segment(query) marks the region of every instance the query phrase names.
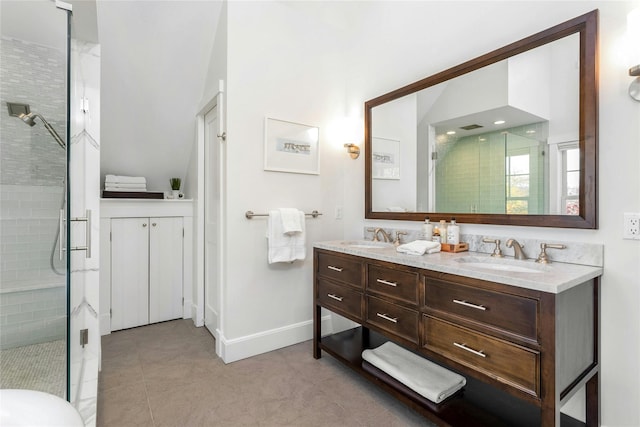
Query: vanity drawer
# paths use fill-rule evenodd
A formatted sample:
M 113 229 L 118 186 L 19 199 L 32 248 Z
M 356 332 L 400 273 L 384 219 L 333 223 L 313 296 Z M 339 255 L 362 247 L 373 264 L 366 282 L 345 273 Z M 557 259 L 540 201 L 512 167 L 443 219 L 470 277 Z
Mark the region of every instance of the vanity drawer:
M 318 275 L 334 279 L 357 287 L 362 289 L 362 262 L 356 259 L 350 257 L 336 256 L 323 253 L 318 253 L 318 261 L 317 270 Z
M 333 283 L 324 279 L 318 278 L 317 299 L 321 305 L 335 311 L 358 319 L 362 319 L 363 294 L 350 287 Z
M 459 316 L 527 338 L 537 342 L 539 301 L 535 299 L 494 291 L 456 284 L 451 282 L 426 277 L 425 304 L 430 308 Z
M 499 381 L 517 388 L 535 396 L 539 396 L 540 386 L 540 354 L 536 351 L 473 331 L 430 316 L 423 315 L 424 328 L 423 347 L 489 376 Z
M 390 297 L 394 299 L 416 305 L 418 304 L 419 274 L 414 272 L 398 270 L 369 264 L 367 267 L 367 290 L 379 294 Z
M 367 306 L 366 310 L 367 322 L 389 332 L 415 343 L 418 343 L 418 333 L 419 315 L 417 311 L 402 307 L 375 297 L 367 296 Z

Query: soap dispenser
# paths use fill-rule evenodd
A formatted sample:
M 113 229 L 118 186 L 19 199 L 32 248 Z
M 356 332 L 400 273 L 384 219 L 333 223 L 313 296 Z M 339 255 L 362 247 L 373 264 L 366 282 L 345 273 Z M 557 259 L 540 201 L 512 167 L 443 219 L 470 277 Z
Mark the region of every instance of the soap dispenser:
M 424 222 L 423 226 L 422 227 L 422 239 L 428 241 L 432 241 L 433 235 L 433 224 L 431 224 L 429 217 L 427 217 Z
M 447 224 L 445 220 L 440 220 L 440 228 L 439 226 L 440 234 L 440 243 L 442 243 L 446 244 L 448 240 L 448 235 Z
M 456 245 L 460 243 L 460 230 L 455 218 L 452 218 L 450 224 L 447 228 L 447 243 L 450 244 Z

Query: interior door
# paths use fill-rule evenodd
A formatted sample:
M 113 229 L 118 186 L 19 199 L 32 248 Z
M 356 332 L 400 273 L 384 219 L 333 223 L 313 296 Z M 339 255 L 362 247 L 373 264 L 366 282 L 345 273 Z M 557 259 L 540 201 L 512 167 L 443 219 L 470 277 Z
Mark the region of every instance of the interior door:
M 217 138 L 218 120 L 218 110 L 215 106 L 204 115 L 205 165 L 205 245 L 204 256 L 205 260 L 204 275 L 205 288 L 204 293 L 205 308 L 204 306 L 205 327 L 216 337 L 219 319 L 219 233 L 221 194 L 220 187 L 220 145 Z

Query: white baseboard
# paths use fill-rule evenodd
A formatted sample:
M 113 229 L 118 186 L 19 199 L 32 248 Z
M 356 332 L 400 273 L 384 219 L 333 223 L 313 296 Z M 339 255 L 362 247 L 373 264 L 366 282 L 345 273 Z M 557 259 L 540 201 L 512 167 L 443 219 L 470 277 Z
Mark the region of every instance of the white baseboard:
M 196 304 L 192 303 L 191 304 L 191 318 L 193 319 L 195 327 L 200 327 L 204 326 L 204 319 L 203 317 L 198 315 L 198 308 Z
M 196 317 L 194 317 L 194 305 L 192 300 L 190 299 L 185 299 L 183 302 L 183 319 L 187 319 L 191 318 L 196 319 Z
M 313 321 L 310 320 L 271 330 L 234 339 L 226 339 L 221 331 L 217 330 L 216 351 L 218 355 L 225 363 L 229 363 L 247 358 L 292 345 L 309 340 L 313 338 Z M 322 330 L 330 330 L 331 326 L 331 321 L 330 314 L 322 317 L 321 322 Z
M 110 313 L 102 313 L 99 318 L 99 322 L 100 334 L 101 336 L 105 335 L 109 335 L 111 332 L 111 320 Z

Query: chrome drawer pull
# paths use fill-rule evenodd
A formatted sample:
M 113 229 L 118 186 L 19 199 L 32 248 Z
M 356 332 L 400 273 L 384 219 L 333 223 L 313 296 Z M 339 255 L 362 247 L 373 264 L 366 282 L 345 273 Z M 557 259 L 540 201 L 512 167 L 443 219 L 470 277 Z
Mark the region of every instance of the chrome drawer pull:
M 472 349 L 468 347 L 464 344 L 460 344 L 456 342 L 452 343 L 457 347 L 458 347 L 474 354 L 481 357 L 485 358 L 487 356 L 482 352 L 484 351 L 479 351 Z
M 343 297 L 337 296 L 333 294 L 327 294 L 328 297 L 335 300 L 339 302 L 341 302 L 343 301 Z
M 395 323 L 397 323 L 397 318 L 393 318 L 388 316 L 389 315 L 378 313 L 376 313 L 378 317 L 380 317 L 388 321 Z
M 463 300 L 460 300 L 454 299 L 453 302 L 464 306 L 474 308 L 476 309 L 485 311 L 486 309 L 486 307 L 485 306 L 473 304 Z
M 338 272 L 342 272 L 343 270 L 342 268 L 336 267 L 329 265 L 328 264 L 327 268 L 334 271 Z
M 398 286 L 396 282 L 391 282 L 381 279 L 376 279 L 377 282 L 382 284 L 394 287 Z

